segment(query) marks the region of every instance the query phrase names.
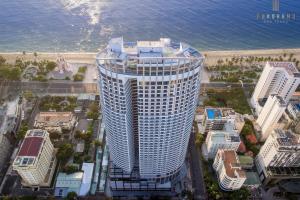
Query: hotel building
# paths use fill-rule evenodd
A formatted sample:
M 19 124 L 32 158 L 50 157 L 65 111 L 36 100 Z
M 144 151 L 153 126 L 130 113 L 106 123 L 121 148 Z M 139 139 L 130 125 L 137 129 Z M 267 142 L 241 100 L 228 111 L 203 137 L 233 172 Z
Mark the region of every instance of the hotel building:
M 26 135 L 22 143 L 18 153 L 13 163 L 13 169 L 16 170 L 22 179 L 22 185 L 32 187 L 46 186 L 50 186 L 50 185 L 55 168 L 56 162 L 55 150 L 50 140 L 48 132 L 44 130 L 35 129 L 27 131 Z
M 222 190 L 226 191 L 230 191 L 237 190 L 241 188 L 246 179 L 246 175 L 244 170 L 242 169 L 237 155 L 235 151 L 231 150 L 219 149 L 215 157 L 214 164 L 213 162 L 213 167 L 217 173 L 219 185 Z
M 261 131 L 260 140 L 264 142 L 274 128 L 276 128 L 277 123 L 281 117 L 285 110 L 287 105 L 281 96 L 274 95 L 270 95 L 266 103 L 258 117 L 256 121 L 256 122 L 260 127 Z
M 300 74 L 293 62 L 267 62 L 262 73 L 254 91 L 251 99 L 251 103 L 257 114 L 260 113 L 266 100 L 270 95 L 274 94 L 282 97 L 283 100 L 288 103 L 290 99 L 294 93 L 300 83 Z
M 255 160 L 259 176 L 263 184 L 274 183 L 284 179 L 291 179 L 300 178 L 300 137 L 288 130 L 274 129 L 261 149 Z
M 115 38 L 110 41 L 105 52 L 99 54 L 97 60 L 100 76 L 100 95 L 110 154 L 113 165 L 121 169 L 124 173 L 137 174 L 141 178 L 162 183 L 168 181 L 176 176 L 184 164 L 200 87 L 200 76 L 203 60 L 202 54 L 187 44 L 174 42 L 165 38 L 158 41 L 142 41 L 127 43 L 123 42 L 123 38 Z

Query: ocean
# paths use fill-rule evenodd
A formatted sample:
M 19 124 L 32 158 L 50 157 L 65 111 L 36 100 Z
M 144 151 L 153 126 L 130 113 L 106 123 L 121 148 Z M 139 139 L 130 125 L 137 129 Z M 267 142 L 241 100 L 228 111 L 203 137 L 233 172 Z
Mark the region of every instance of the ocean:
M 169 37 L 177 41 L 186 42 L 202 50 L 229 50 L 283 48 L 300 48 L 300 0 L 294 0 L 0 0 L 0 51 L 4 52 L 21 51 L 50 51 L 55 52 L 72 51 L 76 52 L 83 51 L 96 51 L 106 45 L 109 38 L 123 36 L 126 41 L 147 40 L 155 40 L 161 37 Z

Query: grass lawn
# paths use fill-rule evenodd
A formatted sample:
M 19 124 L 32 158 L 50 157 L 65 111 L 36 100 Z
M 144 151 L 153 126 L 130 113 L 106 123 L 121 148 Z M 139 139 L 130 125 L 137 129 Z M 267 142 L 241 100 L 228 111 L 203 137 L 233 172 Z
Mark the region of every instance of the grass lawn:
M 227 89 L 223 91 L 217 91 L 212 89 L 208 90 L 207 91 L 208 98 L 204 102 L 204 106 L 224 107 L 228 107 L 232 108 L 237 112 L 243 114 L 251 114 L 251 110 L 248 104 L 247 100 L 245 96 L 242 88 L 234 88 L 232 89 Z

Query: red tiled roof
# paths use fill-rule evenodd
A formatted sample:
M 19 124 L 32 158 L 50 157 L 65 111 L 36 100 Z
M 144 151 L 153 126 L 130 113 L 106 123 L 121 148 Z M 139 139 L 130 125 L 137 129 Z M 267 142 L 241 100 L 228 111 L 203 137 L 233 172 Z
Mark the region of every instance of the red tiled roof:
M 246 136 L 246 139 L 252 144 L 257 144 L 257 141 L 258 143 L 256 136 L 254 134 L 250 134 Z
M 19 152 L 18 155 L 19 156 L 37 156 L 41 147 L 41 146 L 43 142 L 43 138 L 41 137 L 26 137 L 23 142 Z

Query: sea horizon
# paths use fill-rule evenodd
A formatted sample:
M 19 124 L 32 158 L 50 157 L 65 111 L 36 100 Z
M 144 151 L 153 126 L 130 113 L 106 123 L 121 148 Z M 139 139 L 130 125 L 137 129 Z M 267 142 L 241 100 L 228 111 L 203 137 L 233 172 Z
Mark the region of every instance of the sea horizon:
M 105 0 L 101 1 L 83 0 L 79 1 L 71 0 L 17 0 L 13 1 L 1 0 L 0 5 L 1 10 L 0 15 L 0 52 L 36 52 L 96 52 L 106 46 L 109 39 L 115 37 L 123 36 L 125 41 L 148 40 L 156 40 L 161 37 L 168 37 L 174 40 L 188 43 L 201 51 L 229 51 L 275 49 L 289 49 L 300 48 L 300 2 L 296 0 L 280 1 L 280 10 L 273 11 L 272 0 L 228 0 L 224 1 L 218 0 L 204 0 L 200 1 L 194 0 L 170 0 L 166 2 L 161 0 L 145 0 L 141 2 L 134 0 Z M 267 15 L 271 16 L 270 20 L 266 20 Z M 272 20 L 272 15 L 276 16 Z

